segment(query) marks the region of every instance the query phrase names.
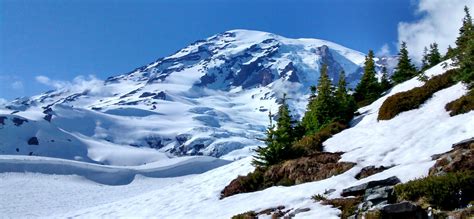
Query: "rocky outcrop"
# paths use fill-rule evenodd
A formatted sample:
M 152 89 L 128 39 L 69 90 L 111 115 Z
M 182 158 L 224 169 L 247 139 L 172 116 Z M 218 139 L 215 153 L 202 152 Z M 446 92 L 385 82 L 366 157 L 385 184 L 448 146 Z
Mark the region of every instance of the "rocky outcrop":
M 381 166 L 379 167 L 372 166 L 369 166 L 362 168 L 362 170 L 354 177 L 359 180 L 367 177 L 381 172 L 390 168 L 390 167 Z
M 240 176 L 235 179 L 221 191 L 221 199 L 235 194 L 258 191 L 272 186 L 279 185 L 288 186 L 308 182 L 321 180 L 343 173 L 351 168 L 356 164 L 347 162 L 338 162 L 342 153 L 319 152 L 308 156 L 286 161 L 280 164 L 274 165 L 266 169 L 259 168 L 245 176 Z
M 434 155 L 432 158 L 437 161 L 433 167 L 430 170 L 429 175 L 441 175 L 448 172 L 466 171 L 470 170 L 474 170 L 474 137 L 460 142 L 453 145 L 453 149 L 447 152 L 442 154 Z
M 28 145 L 38 145 L 39 143 L 38 139 L 36 138 L 38 137 L 32 137 L 28 140 L 27 144 L 28 142 Z
M 287 161 L 281 164 L 272 166 L 270 169 L 265 172 L 265 178 L 274 181 L 281 181 L 282 179 L 286 179 L 297 184 L 325 179 L 344 172 L 353 167 L 355 164 L 347 162 L 337 162 L 340 158 L 341 153 L 318 152 L 310 156 Z
M 387 186 L 392 186 L 397 184 L 401 182 L 400 181 L 397 177 L 393 176 L 382 180 L 371 181 L 363 184 L 347 188 L 342 191 L 341 196 L 359 196 L 365 194 L 366 190 L 368 189 L 375 188 L 379 188 Z

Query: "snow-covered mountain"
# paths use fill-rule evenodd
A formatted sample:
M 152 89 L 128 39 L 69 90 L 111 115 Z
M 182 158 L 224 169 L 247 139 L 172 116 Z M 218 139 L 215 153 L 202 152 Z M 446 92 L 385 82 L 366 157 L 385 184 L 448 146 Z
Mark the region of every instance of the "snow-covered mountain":
M 171 55 L 134 70 L 129 73 L 111 77 L 104 80 L 86 80 L 29 98 L 16 99 L 0 112 L 0 154 L 45 156 L 97 163 L 120 165 L 135 165 L 163 159 L 173 155 L 207 155 L 229 159 L 246 156 L 251 148 L 261 144 L 259 140 L 268 123 L 268 110 L 276 111 L 278 98 L 287 92 L 293 112 L 300 116 L 305 109 L 310 86 L 316 84 L 322 64 L 327 64 L 331 78 L 336 81 L 340 72 L 344 70 L 352 87 L 356 84 L 361 75 L 365 55 L 331 42 L 314 39 L 290 39 L 270 33 L 246 30 L 231 30 L 194 43 Z M 378 68 L 387 63 L 387 58 L 377 58 Z M 127 160 L 121 157 L 122 153 L 127 153 Z M 389 69 L 393 68 L 393 64 L 388 63 Z
M 341 161 L 352 162 L 356 165 L 344 173 L 322 180 L 291 186 L 275 186 L 261 191 L 239 194 L 220 199 L 220 191 L 239 175 L 245 175 L 254 170 L 249 157 L 232 162 L 200 156 L 175 158 L 129 167 L 91 164 L 63 159 L 28 156 L 0 155 L 0 212 L 7 217 L 90 218 L 103 217 L 107 218 L 126 217 L 151 218 L 227 218 L 240 213 L 251 211 L 260 211 L 281 206 L 288 212 L 298 212 L 294 218 L 340 218 L 341 210 L 312 201 L 311 196 L 332 191 L 327 198 L 341 198 L 341 191 L 346 188 L 389 177 L 396 176 L 403 182 L 426 176 L 435 163 L 432 156 L 451 150 L 453 144 L 472 137 L 474 130 L 474 111 L 451 117 L 445 109 L 446 104 L 466 94 L 467 90 L 463 84 L 459 83 L 438 91 L 418 108 L 403 112 L 390 120 L 378 121 L 377 116 L 382 103 L 390 96 L 421 86 L 425 83 L 414 78 L 393 87 L 383 96 L 371 104 L 358 110 L 360 114 L 352 122 L 351 127 L 335 135 L 324 142 L 325 150 L 331 152 L 343 152 Z M 3 122 L 1 131 L 23 127 L 35 128 L 37 122 L 14 119 L 9 115 Z M 390 167 L 388 169 L 358 180 L 355 176 L 365 167 L 369 165 Z M 441 74 L 449 70 L 442 66 L 452 67 L 449 61 L 437 65 L 425 72 L 428 77 Z M 111 160 L 129 159 L 125 153 L 129 149 L 124 146 L 114 145 L 121 155 L 120 159 Z M 83 141 L 93 138 L 74 132 L 65 132 L 64 138 L 81 136 Z M 27 111 L 22 114 L 32 119 L 36 116 L 40 118 L 44 114 Z M 112 151 L 105 148 L 100 155 L 111 158 L 107 153 Z M 45 129 L 41 135 L 54 134 L 52 129 Z M 42 139 L 40 135 L 40 143 L 30 147 L 40 147 Z M 76 112 L 67 108 L 64 113 Z M 99 149 L 104 147 L 95 146 L 88 149 Z M 110 120 L 122 118 L 110 116 Z M 89 112 L 84 108 L 80 113 Z

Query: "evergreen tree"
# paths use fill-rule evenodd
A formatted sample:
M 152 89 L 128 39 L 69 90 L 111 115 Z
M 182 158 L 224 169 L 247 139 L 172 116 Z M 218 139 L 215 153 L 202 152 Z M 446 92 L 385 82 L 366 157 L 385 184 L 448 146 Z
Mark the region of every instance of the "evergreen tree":
M 458 54 L 463 53 L 463 52 L 467 45 L 470 38 L 472 38 L 473 26 L 472 20 L 471 16 L 469 12 L 469 9 L 466 5 L 464 9 L 465 13 L 465 17 L 464 17 L 462 26 L 459 31 L 460 33 L 456 41 L 457 48 L 456 49 Z
M 358 85 L 356 86 L 354 96 L 355 100 L 362 106 L 367 104 L 373 101 L 380 96 L 380 86 L 376 77 L 375 65 L 374 58 L 374 54 L 372 50 L 368 50 L 370 51 L 366 57 L 365 62 L 364 73 Z
M 429 68 L 429 56 L 427 47 L 425 45 L 423 52 L 422 63 L 420 72 L 422 72 Z
M 397 84 L 407 80 L 417 75 L 417 71 L 415 66 L 411 63 L 411 60 L 408 53 L 407 47 L 405 42 L 402 42 L 400 50 L 398 54 L 399 56 L 399 60 L 395 71 L 393 75 L 392 76 L 392 81 L 396 83 Z
M 382 75 L 380 85 L 381 93 L 385 92 L 386 91 L 392 87 L 392 84 L 390 80 L 388 74 L 387 69 L 384 65 L 382 68 Z
M 352 118 L 354 114 L 354 113 L 357 109 L 357 107 L 353 97 L 352 96 L 348 94 L 345 73 L 344 71 L 341 71 L 336 91 L 335 92 L 335 96 L 337 104 L 337 119 L 340 120 L 345 123 L 349 122 Z
M 441 61 L 441 54 L 439 52 L 438 48 L 438 44 L 436 43 L 432 43 L 434 44 L 430 44 L 430 51 L 428 56 L 429 60 L 428 59 L 429 67 L 432 67 L 440 63 Z
M 310 98 L 307 109 L 307 111 L 303 117 L 302 124 L 305 128 L 307 134 L 313 133 L 319 130 L 324 125 L 329 123 L 333 120 L 336 113 L 334 109 L 335 109 L 335 100 L 334 93 L 331 82 L 328 75 L 327 69 L 327 65 L 323 64 L 318 82 L 318 84 L 316 88 L 317 92 L 316 96 Z
M 456 56 L 456 52 L 455 49 L 454 49 L 449 45 L 447 49 L 447 51 L 444 57 L 443 56 L 443 60 L 448 60 L 446 59 L 454 58 Z
M 455 59 L 457 65 L 458 64 L 460 68 L 460 73 L 457 79 L 462 81 L 467 84 L 469 88 L 474 88 L 474 31 L 473 22 L 469 12 L 469 8 L 465 6 L 464 12 L 465 10 L 465 16 L 463 20 L 463 24 L 460 30 L 460 34 L 456 41 L 457 46 L 456 51 L 456 55 Z
M 254 158 L 253 163 L 254 165 L 264 167 L 279 163 L 285 160 L 293 158 L 295 154 L 292 150 L 292 144 L 295 140 L 294 120 L 292 120 L 290 111 L 287 103 L 286 102 L 286 94 L 284 94 L 281 105 L 279 107 L 277 117 L 277 123 L 276 128 L 272 123 L 272 116 L 270 111 L 269 116 L 270 124 L 266 132 L 266 137 L 264 140 L 266 144 L 266 147 L 258 147 L 256 150 L 257 154 Z

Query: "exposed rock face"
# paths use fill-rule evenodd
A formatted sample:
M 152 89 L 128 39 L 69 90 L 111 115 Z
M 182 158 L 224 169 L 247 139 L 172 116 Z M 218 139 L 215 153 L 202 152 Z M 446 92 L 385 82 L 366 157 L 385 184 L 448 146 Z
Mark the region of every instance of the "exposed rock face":
M 36 138 L 38 137 L 31 137 L 28 141 L 28 145 L 38 145 L 39 143 L 38 139 Z
M 28 120 L 20 118 L 15 117 L 12 119 L 12 123 L 13 122 L 15 126 L 21 126 L 24 122 L 28 122 Z
M 384 206 L 381 210 L 382 214 L 382 218 L 391 219 L 405 218 L 408 219 L 421 219 L 428 218 L 426 212 L 420 207 L 409 202 L 400 202 L 402 203 L 398 203 Z
M 474 138 L 470 138 L 460 142 L 453 145 L 453 149 L 443 154 L 433 156 L 433 160 L 434 159 L 438 160 L 430 170 L 429 175 L 439 175 L 443 174 L 447 172 L 453 172 L 469 170 L 474 170 Z
M 366 166 L 368 167 L 364 167 L 355 177 L 357 179 L 362 179 L 375 174 L 383 171 L 390 168 L 391 167 L 386 167 L 382 166 L 378 167 L 372 166 Z
M 221 198 L 222 198 L 241 193 L 258 191 L 275 185 L 283 185 L 287 186 L 297 184 L 321 180 L 343 173 L 351 168 L 356 164 L 347 162 L 338 162 L 342 153 L 319 152 L 309 156 L 286 161 L 280 164 L 274 165 L 267 169 L 257 169 L 246 176 L 240 176 L 230 182 L 221 193 Z
M 337 162 L 340 158 L 341 153 L 335 153 L 322 152 L 309 156 L 287 161 L 281 164 L 272 166 L 269 170 L 265 172 L 265 177 L 273 181 L 279 181 L 285 178 L 297 184 L 325 179 L 344 172 L 353 167 L 356 164 L 347 162 Z
M 397 184 L 401 182 L 397 177 L 393 176 L 383 180 L 372 181 L 356 186 L 351 187 L 344 189 L 342 193 L 341 192 L 341 196 L 359 196 L 365 194 L 366 190 L 369 189 L 377 187 L 392 186 Z

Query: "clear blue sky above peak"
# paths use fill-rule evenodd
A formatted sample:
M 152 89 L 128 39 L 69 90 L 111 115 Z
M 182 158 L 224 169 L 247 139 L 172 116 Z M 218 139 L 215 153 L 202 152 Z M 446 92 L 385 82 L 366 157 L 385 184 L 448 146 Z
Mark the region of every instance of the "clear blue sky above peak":
M 248 29 L 266 31 L 292 38 L 316 38 L 328 40 L 362 52 L 372 49 L 377 50 L 385 44 L 389 45 L 392 51 L 396 50 L 394 43 L 397 42 L 397 26 L 400 21 L 412 21 L 415 8 L 413 0 L 271 0 L 178 0 L 40 0 L 0 0 L 0 98 L 13 99 L 14 97 L 37 94 L 50 88 L 35 81 L 36 76 L 43 75 L 55 80 L 70 80 L 79 75 L 95 75 L 99 78 L 103 79 L 109 76 L 127 72 L 161 57 L 169 55 L 195 41 L 230 29 Z

